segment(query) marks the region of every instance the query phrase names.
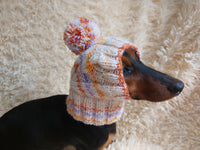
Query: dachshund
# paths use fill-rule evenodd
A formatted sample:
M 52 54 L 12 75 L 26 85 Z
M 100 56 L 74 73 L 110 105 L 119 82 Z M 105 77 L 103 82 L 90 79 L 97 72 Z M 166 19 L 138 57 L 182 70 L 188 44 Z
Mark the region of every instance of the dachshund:
M 70 150 L 102 150 L 112 143 L 113 138 L 116 133 L 116 122 L 109 125 L 104 125 L 98 126 L 85 124 L 74 119 L 67 111 L 66 101 L 67 95 L 57 95 L 49 97 L 26 102 L 14 108 L 3 115 L 0 119 L 0 150 Z M 131 98 L 135 100 L 146 100 L 154 102 L 160 102 L 171 98 L 180 94 L 184 87 L 184 83 L 181 81 L 163 73 L 157 71 L 147 66 L 142 63 L 138 54 L 130 47 L 125 50 L 122 57 L 123 73 Z

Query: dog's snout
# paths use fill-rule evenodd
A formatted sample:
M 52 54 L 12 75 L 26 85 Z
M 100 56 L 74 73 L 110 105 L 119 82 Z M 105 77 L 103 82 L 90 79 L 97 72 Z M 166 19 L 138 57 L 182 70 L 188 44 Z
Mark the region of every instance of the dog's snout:
M 184 83 L 182 81 L 178 81 L 180 82 L 175 83 L 174 87 L 169 90 L 177 95 L 179 95 L 183 89 L 184 87 Z

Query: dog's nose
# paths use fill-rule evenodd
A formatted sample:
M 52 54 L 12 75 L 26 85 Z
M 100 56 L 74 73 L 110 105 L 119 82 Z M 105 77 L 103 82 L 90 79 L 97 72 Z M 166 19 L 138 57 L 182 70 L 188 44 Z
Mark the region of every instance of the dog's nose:
M 182 81 L 178 80 L 179 81 L 173 82 L 169 87 L 168 85 L 168 90 L 173 93 L 177 95 L 179 95 L 183 89 L 184 87 L 184 83 Z
M 176 95 L 180 94 L 184 87 L 184 83 L 181 81 L 177 83 L 176 84 L 174 88 L 174 91 L 172 92 L 176 93 Z

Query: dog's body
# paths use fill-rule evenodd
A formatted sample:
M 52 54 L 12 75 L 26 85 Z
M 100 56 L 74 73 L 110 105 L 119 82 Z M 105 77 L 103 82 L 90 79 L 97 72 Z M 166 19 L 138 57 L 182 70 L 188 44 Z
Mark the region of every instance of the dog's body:
M 113 135 L 116 133 L 116 123 L 108 125 L 97 126 L 91 125 L 87 125 L 79 121 L 74 120 L 72 116 L 67 113 L 66 106 L 66 101 L 67 95 L 60 95 L 37 100 L 31 101 L 14 108 L 0 118 L 0 150 L 63 150 L 69 145 L 73 145 L 78 150 L 100 150 L 106 147 L 112 140 Z M 173 97 L 177 95 L 182 91 L 184 84 L 179 80 L 162 73 L 156 71 L 146 66 L 141 62 L 137 53 L 133 49 L 129 48 L 125 50 L 123 57 L 122 55 L 123 72 L 126 83 L 129 89 L 130 96 L 134 99 L 145 99 L 151 101 L 162 101 Z
M 67 95 L 58 95 L 38 100 L 34 100 L 14 108 L 14 109 L 4 115 L 0 120 L 0 142 L 1 140 L 0 149 L 3 150 L 61 150 L 68 145 L 74 145 L 78 149 L 90 150 L 97 149 L 97 147 L 102 147 L 106 142 L 108 138 L 110 133 L 115 135 L 116 129 L 115 124 L 109 125 L 99 126 L 87 125 L 79 121 L 74 120 L 68 113 L 66 110 L 66 101 Z

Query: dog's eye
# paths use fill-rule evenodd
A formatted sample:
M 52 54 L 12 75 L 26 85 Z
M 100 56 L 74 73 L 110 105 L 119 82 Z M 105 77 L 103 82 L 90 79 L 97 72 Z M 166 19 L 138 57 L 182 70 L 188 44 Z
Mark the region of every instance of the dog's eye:
M 123 68 L 123 73 L 124 77 L 130 76 L 133 72 L 133 68 L 130 66 L 125 65 Z

